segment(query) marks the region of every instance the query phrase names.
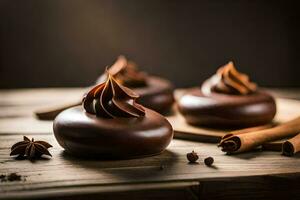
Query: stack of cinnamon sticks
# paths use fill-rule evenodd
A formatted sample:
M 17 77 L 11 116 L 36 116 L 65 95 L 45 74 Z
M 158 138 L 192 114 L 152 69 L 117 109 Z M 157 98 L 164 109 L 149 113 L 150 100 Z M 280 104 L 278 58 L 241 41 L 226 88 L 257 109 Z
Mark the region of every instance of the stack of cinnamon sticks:
M 265 147 L 265 149 L 280 150 L 282 151 L 283 155 L 291 156 L 300 151 L 300 116 L 292 120 L 276 126 L 268 125 L 251 128 L 235 131 L 229 133 L 224 136 L 218 146 L 221 147 L 222 151 L 226 152 L 230 154 L 243 152 L 248 151 L 261 146 Z M 292 138 L 287 140 L 282 143 L 269 143 L 274 141 L 285 138 Z

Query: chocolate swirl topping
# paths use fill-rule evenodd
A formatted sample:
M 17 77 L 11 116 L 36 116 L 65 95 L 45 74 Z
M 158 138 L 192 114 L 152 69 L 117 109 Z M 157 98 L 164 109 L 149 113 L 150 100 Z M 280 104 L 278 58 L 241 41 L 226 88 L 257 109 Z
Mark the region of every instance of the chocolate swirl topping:
M 119 56 L 115 63 L 108 70 L 110 74 L 116 78 L 118 82 L 127 87 L 135 88 L 136 87 L 143 87 L 147 85 L 147 77 L 146 73 L 139 71 L 137 66 L 134 62 L 130 61 L 129 61 L 123 56 Z M 100 83 L 107 78 L 107 74 L 103 74 L 96 82 Z
M 233 62 L 229 62 L 229 63 L 222 67 L 218 69 L 217 73 L 211 78 L 211 90 L 219 93 L 232 94 L 246 95 L 255 92 L 257 87 L 255 83 L 250 82 L 249 77 L 245 74 L 238 72 L 235 68 Z
M 108 79 L 103 83 L 98 85 L 93 88 L 84 96 L 83 101 L 83 106 L 86 111 L 91 114 L 95 114 L 100 117 L 107 118 L 116 118 L 120 117 L 127 118 L 136 117 L 134 118 L 145 116 L 145 111 L 143 107 L 134 101 L 140 96 L 138 95 L 128 88 L 123 86 L 117 82 L 115 78 L 109 73 L 111 72 L 106 71 Z

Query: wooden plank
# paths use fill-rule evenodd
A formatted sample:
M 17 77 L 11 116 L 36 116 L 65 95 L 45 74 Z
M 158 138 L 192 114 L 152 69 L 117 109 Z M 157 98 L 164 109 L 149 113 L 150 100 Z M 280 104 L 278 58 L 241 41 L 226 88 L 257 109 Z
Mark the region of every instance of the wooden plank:
M 230 177 L 238 177 L 292 173 L 300 173 L 299 169 L 300 161 L 299 157 L 285 157 L 273 152 L 251 152 L 236 156 L 225 156 L 215 145 L 188 141 L 174 140 L 166 151 L 160 155 L 141 159 L 121 160 L 84 160 L 72 157 L 64 153 L 61 147 L 59 147 L 52 135 L 35 135 L 36 139 L 43 139 L 49 142 L 55 146 L 51 151 L 53 158 L 48 160 L 39 160 L 35 162 L 31 162 L 27 160 L 21 160 L 15 161 L 9 155 L 9 148 L 14 142 L 19 140 L 22 136 L 10 135 L 1 136 L 0 163 L 0 174 L 16 172 L 21 175 L 26 177 L 26 182 L 1 182 L 0 193 L 10 195 L 38 191 L 47 193 L 49 189 L 64 190 L 66 187 L 71 188 L 78 188 L 92 186 L 111 186 L 111 187 L 130 184 L 150 184 L 154 183 L 175 181 L 176 182 L 209 180 Z M 192 150 L 199 152 L 200 160 L 199 164 L 189 164 L 186 159 L 186 153 Z M 213 156 L 215 160 L 215 167 L 207 167 L 202 163 L 203 159 L 208 156 Z M 164 167 L 163 171 L 160 168 L 162 163 Z
M 128 191 L 153 190 L 164 188 L 168 191 L 175 189 L 171 193 L 180 195 L 187 192 L 180 193 L 174 192 L 182 188 L 199 187 L 200 181 L 200 196 L 222 198 L 212 191 L 217 187 L 215 191 L 226 194 L 234 199 L 240 196 L 239 189 L 245 193 L 248 187 L 253 193 L 252 197 L 258 197 L 262 193 L 269 194 L 266 190 L 273 182 L 268 182 L 264 188 L 265 177 L 272 177 L 281 174 L 285 177 L 299 177 L 300 171 L 300 162 L 299 155 L 292 157 L 284 157 L 277 152 L 255 151 L 233 156 L 227 156 L 213 144 L 199 142 L 174 139 L 165 152 L 160 155 L 140 159 L 120 160 L 88 160 L 76 158 L 64 153 L 63 149 L 57 144 L 52 132 L 52 122 L 36 120 L 30 113 L 35 109 L 37 104 L 42 106 L 49 102 L 49 97 L 46 90 L 20 91 L 0 91 L 0 108 L 7 112 L 10 108 L 14 108 L 10 113 L 18 113 L 18 107 L 25 115 L 16 117 L 0 117 L 0 175 L 15 172 L 25 177 L 27 181 L 13 182 L 0 182 L 0 198 L 26 198 L 55 197 L 69 195 L 75 198 L 71 195 L 102 194 L 98 199 L 104 199 L 118 192 L 124 197 Z M 53 155 L 52 159 L 44 159 L 33 162 L 26 160 L 15 160 L 9 156 L 11 145 L 22 139 L 22 134 L 50 142 L 54 147 L 50 150 Z M 199 164 L 189 164 L 186 159 L 186 153 L 196 150 L 200 158 Z M 203 159 L 208 156 L 213 156 L 215 160 L 214 167 L 208 167 L 203 164 Z M 61 89 L 58 93 L 54 91 L 50 92 L 52 98 L 51 102 L 57 103 L 56 96 L 67 94 L 68 90 Z M 21 102 L 19 96 L 29 95 L 33 93 L 41 102 L 37 103 L 34 97 Z M 294 111 L 293 107 L 285 116 L 290 116 Z M 255 193 L 255 185 L 259 183 L 258 189 L 259 193 Z M 280 180 L 274 178 L 274 183 L 280 185 Z M 144 195 L 141 191 L 139 198 Z
M 69 89 L 62 88 L 58 89 L 29 89 L 7 90 L 0 90 L 0 134 L 52 134 L 52 121 L 41 121 L 37 119 L 34 115 L 34 111 L 57 105 L 61 105 L 68 104 L 81 99 L 83 94 L 85 90 L 84 88 L 77 88 Z
M 83 95 L 86 90 L 85 88 L 49 88 L 45 89 L 42 88 L 38 89 L 26 89 L 4 90 L 0 90 L 0 106 L 2 107 L 7 106 L 5 107 L 14 106 L 31 106 L 33 105 L 46 106 L 50 103 L 51 104 L 55 103 L 55 104 L 68 102 L 72 102 L 82 98 Z
M 243 177 L 238 179 L 232 178 L 204 181 L 200 186 L 199 199 L 204 200 L 214 199 L 219 200 L 225 200 L 256 199 L 264 199 L 300 199 L 300 174 L 296 174 L 293 176 L 275 176 L 253 177 Z
M 3 195 L 0 199 L 32 199 L 36 198 L 40 199 L 43 198 L 52 199 L 50 198 L 58 199 L 68 199 L 72 200 L 77 199 L 131 199 L 173 199 L 198 199 L 192 188 L 199 188 L 199 182 L 195 181 L 186 182 L 166 182 L 162 183 L 142 184 L 129 184 L 125 185 L 121 184 L 111 185 L 103 185 L 99 186 L 95 185 L 75 187 L 53 188 L 55 187 L 49 188 L 45 191 L 41 190 L 33 192 L 30 190 L 21 191 L 17 193 L 7 193 Z

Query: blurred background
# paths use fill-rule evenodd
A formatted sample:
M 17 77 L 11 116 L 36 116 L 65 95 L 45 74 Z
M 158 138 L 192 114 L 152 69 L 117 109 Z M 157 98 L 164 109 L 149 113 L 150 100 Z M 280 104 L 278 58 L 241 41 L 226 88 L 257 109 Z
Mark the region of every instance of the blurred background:
M 142 70 L 168 78 L 178 87 L 184 87 L 198 85 L 216 71 L 219 66 L 233 60 L 239 70 L 246 73 L 261 86 L 286 87 L 300 87 L 300 68 L 298 59 L 300 58 L 300 8 L 297 2 L 292 0 L 284 1 L 247 0 L 225 1 L 209 0 L 205 1 L 131 0 L 31 0 L 24 1 L 0 0 L 0 88 L 55 87 L 67 87 L 86 86 L 92 84 L 103 71 L 106 66 L 112 64 L 118 55 L 122 54 L 138 63 Z

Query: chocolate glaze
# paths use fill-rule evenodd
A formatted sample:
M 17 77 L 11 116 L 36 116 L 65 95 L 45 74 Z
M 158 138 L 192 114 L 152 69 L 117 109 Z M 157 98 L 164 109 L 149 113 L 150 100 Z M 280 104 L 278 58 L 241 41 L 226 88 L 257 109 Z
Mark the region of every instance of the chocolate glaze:
M 266 92 L 256 89 L 256 85 L 250 82 L 248 76 L 238 73 L 233 67 L 232 62 L 219 69 L 218 73 L 203 83 L 201 88 L 193 88 L 188 90 L 178 101 L 178 109 L 188 123 L 194 125 L 200 125 L 218 127 L 249 127 L 268 123 L 273 119 L 276 113 L 276 106 L 274 98 Z M 224 74 L 224 68 L 227 68 L 227 74 Z
M 77 106 L 66 110 L 59 114 L 54 121 L 53 127 L 55 136 L 59 144 L 68 152 L 77 156 L 92 157 L 99 156 L 102 158 L 126 158 L 147 156 L 157 154 L 163 151 L 169 144 L 173 136 L 173 131 L 171 125 L 164 117 L 152 110 L 145 108 L 145 116 L 137 118 L 104 118 L 85 112 L 81 106 Z

